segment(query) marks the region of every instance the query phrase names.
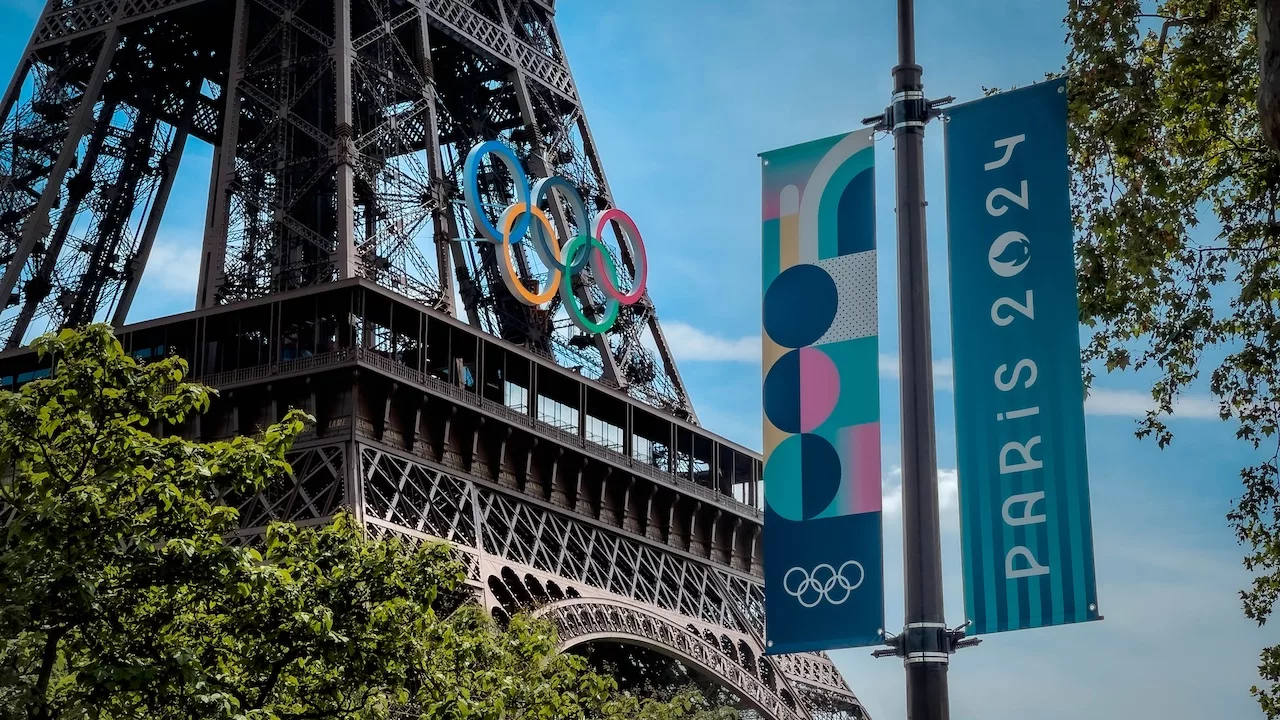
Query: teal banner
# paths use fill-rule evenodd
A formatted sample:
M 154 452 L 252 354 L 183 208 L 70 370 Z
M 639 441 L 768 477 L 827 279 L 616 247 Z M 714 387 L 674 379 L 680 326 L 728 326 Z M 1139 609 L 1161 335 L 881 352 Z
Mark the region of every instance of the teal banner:
M 881 644 L 884 624 L 881 478 L 873 133 L 868 129 L 764 153 L 762 157 L 763 422 L 765 503 L 763 533 L 766 654 L 782 654 Z
M 1066 81 L 1058 79 L 951 108 L 945 132 L 955 412 L 965 606 L 970 635 L 1099 620 L 1087 472 L 1082 373 L 1067 150 Z

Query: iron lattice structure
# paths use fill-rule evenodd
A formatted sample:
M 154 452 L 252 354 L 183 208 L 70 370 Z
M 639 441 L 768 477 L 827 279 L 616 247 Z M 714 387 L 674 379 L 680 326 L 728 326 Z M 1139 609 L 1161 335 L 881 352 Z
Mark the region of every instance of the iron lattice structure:
M 617 642 L 656 650 L 728 691 L 742 707 L 767 718 L 866 717 L 860 704 L 825 655 L 764 657 L 760 559 L 760 456 L 700 428 L 648 297 L 627 308 L 606 335 L 580 336 L 559 307 L 530 308 L 507 293 L 492 243 L 478 242 L 460 192 L 465 154 L 479 141 L 499 139 L 513 147 L 532 176 L 562 175 L 578 187 L 590 210 L 601 211 L 614 205 L 557 33 L 552 0 L 49 0 L 0 104 L 0 385 L 10 389 L 47 371 L 19 344 L 33 332 L 105 319 L 119 327 L 122 341 L 139 359 L 173 351 L 189 359 L 196 378 L 222 391 L 207 416 L 157 431 L 206 440 L 256 431 L 296 406 L 318 418 L 291 458 L 295 475 L 254 498 L 236 500 L 247 534 L 274 520 L 321 523 L 345 506 L 373 532 L 448 541 L 467 562 L 473 587 L 496 618 L 530 608 L 557 624 L 565 647 Z M 212 144 L 214 157 L 195 311 L 125 328 L 124 324 L 190 139 Z M 485 206 L 501 209 L 517 196 L 501 164 L 483 166 L 479 183 Z M 579 230 L 556 197 L 542 204 L 563 237 Z M 575 289 L 588 315 L 599 312 L 605 298 L 587 282 Z M 538 276 L 535 254 L 522 243 L 513 252 L 524 277 Z M 613 235 L 604 239 L 618 266 L 634 271 L 627 249 Z
M 480 329 L 537 351 L 658 407 L 690 417 L 694 413 L 649 299 L 627 307 L 608 335 L 583 337 L 559 308 L 530 308 L 514 300 L 501 281 L 494 245 L 481 242 L 461 202 L 462 162 L 475 143 L 498 138 L 513 147 L 531 173 L 563 175 L 577 186 L 592 211 L 614 205 L 555 27 L 551 4 L 534 0 L 338 0 L 50 0 L 0 106 L 5 121 L 0 136 L 0 337 L 12 348 L 32 331 L 106 318 L 123 324 L 159 226 L 187 139 L 194 136 L 216 148 L 196 305 L 208 307 L 355 277 L 365 277 L 425 304 L 465 318 Z M 516 197 L 510 178 L 500 166 L 485 168 L 480 188 L 488 205 L 500 209 Z M 576 234 L 575 219 L 556 199 L 543 205 L 564 232 Z M 590 314 L 603 306 L 605 297 L 586 282 L 579 292 Z M 628 252 L 611 235 L 606 241 L 619 267 L 634 269 Z M 524 245 L 514 249 L 518 266 L 535 277 L 540 269 Z

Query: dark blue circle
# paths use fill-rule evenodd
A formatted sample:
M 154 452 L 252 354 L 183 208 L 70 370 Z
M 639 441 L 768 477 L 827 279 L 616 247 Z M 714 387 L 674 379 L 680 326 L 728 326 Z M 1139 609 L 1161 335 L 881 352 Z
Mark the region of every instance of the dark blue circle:
M 799 433 L 801 429 L 801 400 L 800 369 L 801 359 L 799 350 L 792 350 L 777 360 L 769 370 L 763 384 L 763 401 L 765 416 L 778 430 L 789 433 Z
M 835 282 L 827 272 L 816 265 L 800 264 L 789 268 L 776 277 L 766 291 L 763 304 L 763 325 L 768 336 L 778 345 L 788 348 L 797 348 L 810 345 L 819 339 L 829 328 L 837 312 L 838 292 Z
M 824 438 L 814 433 L 787 436 L 770 453 L 764 469 L 766 504 L 772 512 L 791 522 L 800 522 L 818 517 L 831 506 L 839 492 L 842 478 L 842 465 L 838 451 Z
M 837 451 L 826 439 L 814 434 L 805 434 L 800 436 L 801 448 L 800 448 L 802 471 L 802 506 L 804 519 L 811 519 L 829 507 L 839 490 L 842 474 L 841 460 Z

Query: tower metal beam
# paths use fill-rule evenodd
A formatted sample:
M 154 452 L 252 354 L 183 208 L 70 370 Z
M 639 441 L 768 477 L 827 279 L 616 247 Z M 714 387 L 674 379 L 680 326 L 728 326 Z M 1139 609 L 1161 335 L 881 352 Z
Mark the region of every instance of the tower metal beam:
M 93 173 L 99 154 L 106 139 L 116 107 L 115 101 L 107 100 L 99 117 L 75 176 L 68 183 L 67 198 L 59 216 L 58 222 L 46 250 L 37 263 L 38 268 L 32 277 L 28 279 L 23 293 L 22 308 L 5 344 L 5 349 L 12 349 L 20 345 L 39 304 L 45 300 L 52 287 L 51 280 L 66 239 L 81 203 L 94 184 Z
M 112 325 L 118 328 L 125 324 L 157 235 L 163 215 L 169 199 L 198 105 L 199 82 L 195 84 L 196 95 L 189 100 L 182 120 L 178 127 L 170 149 L 165 155 L 160 167 L 160 182 L 152 206 L 148 212 L 142 238 L 138 248 L 126 266 L 124 285 L 111 318 Z
M 355 278 L 358 272 L 355 242 L 355 211 L 353 157 L 353 105 L 355 101 L 352 76 L 353 52 L 351 44 L 351 0 L 333 0 L 335 21 L 332 56 L 336 85 L 334 100 L 336 112 L 335 140 L 332 144 L 333 161 L 336 167 L 336 249 L 334 261 L 338 279 Z
M 326 4 L 284 0 L 92 0 L 47 6 L 3 99 L 23 121 L 10 124 L 23 161 L 10 178 L 0 178 L 0 297 L 17 301 L 0 310 L 0 334 L 12 343 L 33 332 L 102 316 L 124 322 L 162 222 L 188 135 L 213 142 L 214 156 L 195 303 L 202 309 L 362 276 L 446 312 L 682 418 L 697 418 L 650 298 L 627 308 L 609 333 L 584 338 L 555 301 L 533 309 L 513 299 L 498 273 L 494 245 L 479 241 L 461 204 L 462 161 L 475 142 L 496 139 L 513 146 L 533 175 L 561 174 L 580 188 L 591 211 L 615 206 L 548 3 L 520 0 L 469 3 L 453 0 L 336 0 Z M 118 103 L 108 125 L 110 160 L 79 156 L 105 96 Z M 492 208 L 515 200 L 509 179 L 497 172 L 484 181 Z M 518 267 L 532 283 L 542 271 L 525 239 L 514 247 Z M 570 237 L 581 229 L 554 195 L 549 210 L 559 234 Z M 589 317 L 604 300 L 598 289 L 580 282 L 575 296 Z M 629 248 L 611 237 L 604 239 L 619 269 L 635 273 Z M 71 176 L 98 185 L 82 198 L 66 182 Z M 54 102 L 21 95 L 33 84 Z M 61 102 L 67 112 L 42 115 Z
M 215 147 L 206 229 L 204 234 L 196 301 L 196 308 L 206 308 L 217 304 L 217 291 L 224 281 L 226 247 L 232 186 L 235 176 L 235 167 L 240 119 L 240 97 L 239 84 L 243 78 L 247 41 L 247 6 L 253 0 L 235 0 L 234 15 L 230 40 L 229 64 L 223 96 L 222 132 L 220 141 Z
M 25 263 L 35 246 L 47 236 L 52 228 L 49 218 L 51 210 L 61 198 L 65 175 L 76 158 L 80 142 L 94 120 L 94 111 L 111 66 L 111 62 L 120 40 L 118 28 L 111 26 L 103 32 L 102 44 L 91 75 L 72 117 L 57 160 L 49 174 L 35 208 L 25 219 L 16 253 L 9 258 L 3 275 L 0 279 L 0 298 L 8 298 L 16 287 Z

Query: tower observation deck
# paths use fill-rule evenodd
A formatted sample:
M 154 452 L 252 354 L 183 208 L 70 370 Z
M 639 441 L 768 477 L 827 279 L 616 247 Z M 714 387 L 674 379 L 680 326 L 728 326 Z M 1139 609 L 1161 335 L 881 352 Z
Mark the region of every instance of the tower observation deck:
M 607 333 L 584 334 L 555 299 L 539 307 L 519 302 L 504 283 L 502 264 L 514 262 L 525 278 L 540 272 L 528 241 L 513 246 L 514 261 L 480 237 L 463 201 L 466 157 L 472 146 L 495 139 L 512 148 L 531 178 L 563 176 L 596 214 L 615 207 L 558 34 L 552 0 L 48 0 L 0 102 L 0 385 L 10 390 L 49 371 L 21 345 L 36 332 L 98 321 L 112 321 L 126 350 L 141 359 L 175 352 L 189 361 L 193 378 L 220 391 L 207 414 L 156 431 L 205 441 L 256 432 L 298 406 L 317 418 L 289 456 L 295 473 L 239 506 L 245 533 L 259 532 L 270 521 L 322 522 L 345 507 L 372 532 L 449 541 L 465 561 L 478 598 L 499 619 L 530 607 L 556 624 L 565 650 L 603 644 L 638 646 L 675 660 L 734 695 L 742 707 L 767 718 L 866 717 L 856 697 L 824 654 L 765 657 L 760 555 L 760 455 L 701 428 L 649 297 L 622 307 Z M 194 311 L 131 325 L 125 323 L 190 139 L 213 145 L 213 164 Z M 485 207 L 506 207 L 520 196 L 512 176 L 492 162 L 477 174 Z M 583 282 L 573 287 L 585 316 L 598 317 L 608 302 L 599 287 Z M 563 237 L 580 222 L 553 193 L 542 204 Z M 602 243 L 623 277 L 637 266 L 628 246 L 610 234 Z

